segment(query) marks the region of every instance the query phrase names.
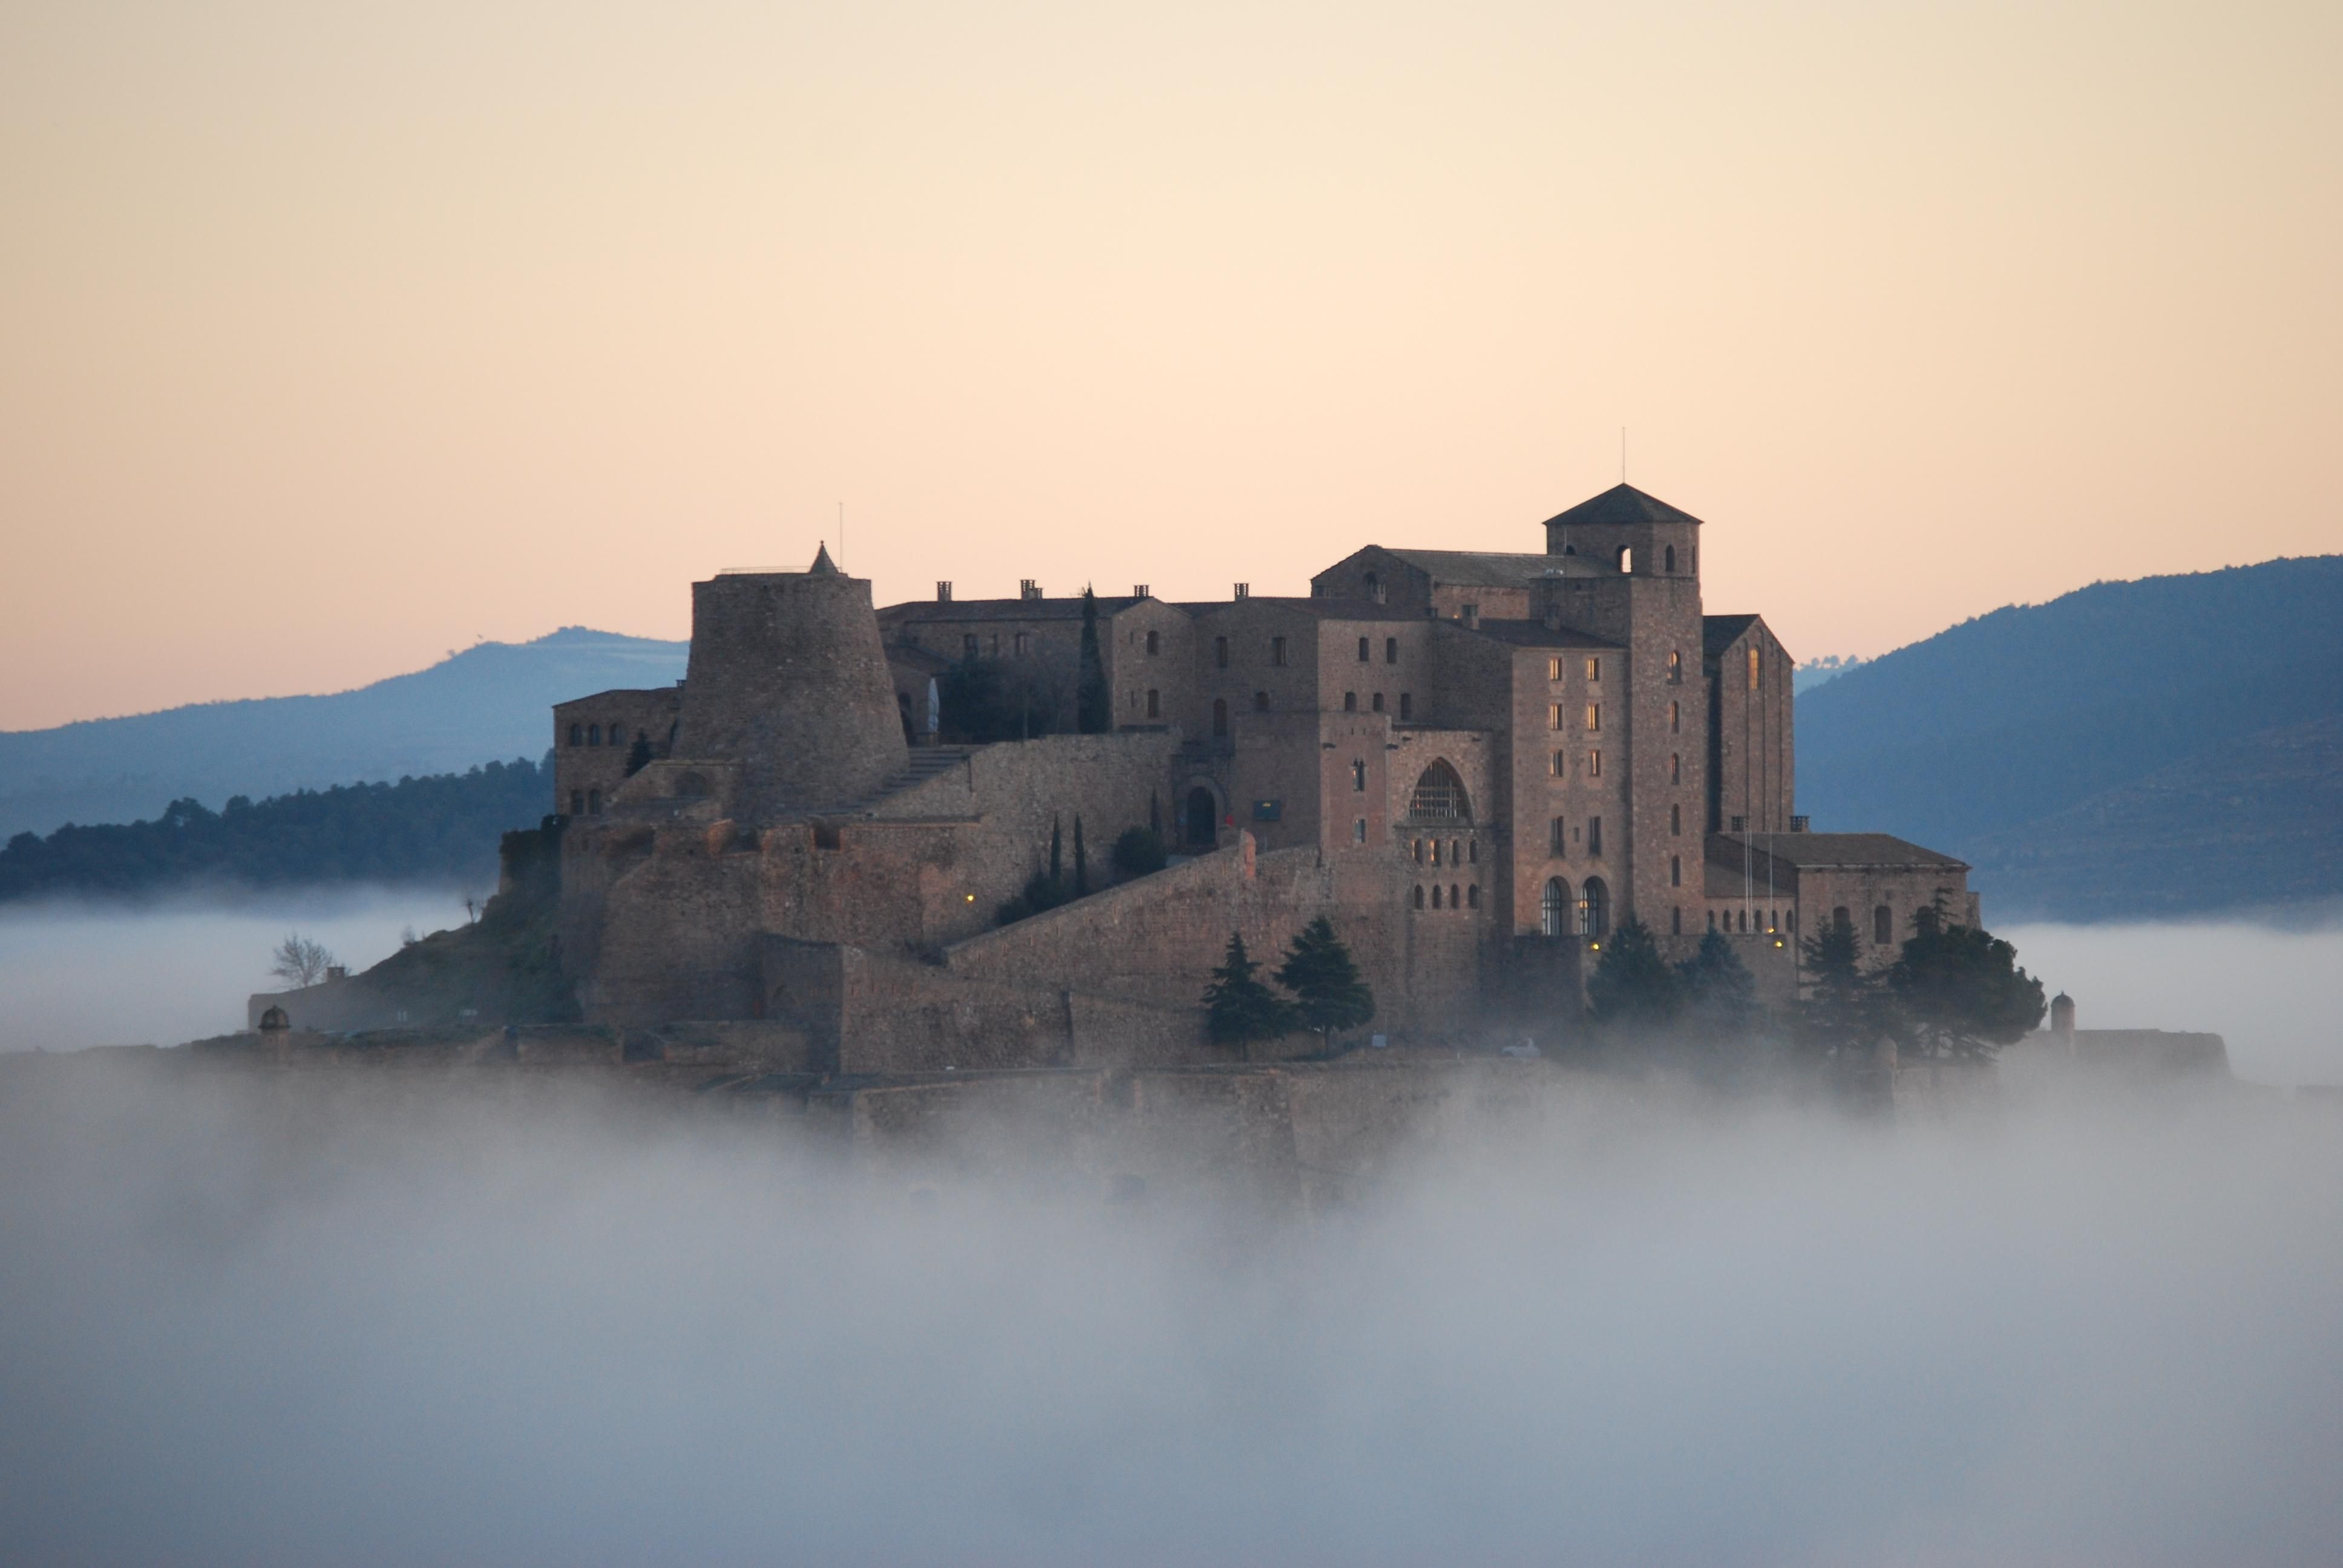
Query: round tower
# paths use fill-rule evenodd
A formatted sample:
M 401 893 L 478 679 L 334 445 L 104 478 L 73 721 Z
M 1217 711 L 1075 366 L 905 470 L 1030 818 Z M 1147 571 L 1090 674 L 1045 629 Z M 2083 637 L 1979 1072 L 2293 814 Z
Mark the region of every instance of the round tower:
M 2071 1042 L 2076 1028 L 2076 1005 L 2072 998 L 2062 991 L 2051 1000 L 2049 1010 L 2050 1030 L 2053 1034 Z
M 909 763 L 869 581 L 847 577 L 833 563 L 824 547 L 805 573 L 729 572 L 693 585 L 693 630 L 674 751 L 678 758 L 733 760 L 742 765 L 742 805 L 747 815 L 761 819 L 844 806 L 867 796 Z

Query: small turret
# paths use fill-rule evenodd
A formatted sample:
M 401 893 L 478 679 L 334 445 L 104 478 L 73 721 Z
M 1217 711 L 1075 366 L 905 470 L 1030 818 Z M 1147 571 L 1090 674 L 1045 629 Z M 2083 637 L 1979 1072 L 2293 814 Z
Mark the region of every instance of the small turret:
M 2051 1000 L 2049 1010 L 2050 1032 L 2070 1046 L 2076 1029 L 2076 1005 L 2072 998 L 2062 991 Z

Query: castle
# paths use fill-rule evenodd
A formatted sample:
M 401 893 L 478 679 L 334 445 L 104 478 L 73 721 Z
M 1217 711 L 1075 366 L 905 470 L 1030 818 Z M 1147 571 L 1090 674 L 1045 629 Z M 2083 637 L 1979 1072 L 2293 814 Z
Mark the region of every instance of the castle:
M 1724 932 L 1774 1000 L 1795 994 L 1800 937 L 1824 920 L 1853 923 L 1879 957 L 1936 901 L 1977 920 L 1963 863 L 1881 833 L 1813 832 L 1795 809 L 1793 660 L 1758 615 L 1704 613 L 1698 519 L 1624 483 L 1546 520 L 1539 553 L 1363 548 L 1314 576 L 1309 595 L 1169 603 L 1146 590 L 1095 600 L 1096 662 L 1110 712 L 1074 733 L 1085 604 L 1027 583 L 1015 599 L 933 599 L 875 608 L 868 582 L 840 573 L 824 549 L 807 572 L 728 571 L 695 584 L 689 673 L 678 688 L 587 696 L 555 708 L 556 812 L 562 817 L 559 956 L 588 1020 L 629 1027 L 688 1020 L 767 1020 L 802 1039 L 808 1067 L 843 1074 L 1226 1060 L 1204 1038 L 1199 998 L 1232 931 L 1269 960 L 1312 918 L 1329 917 L 1377 992 L 1376 1030 L 1395 1040 L 1468 1041 L 1501 1023 L 1562 1029 L 1579 1011 L 1583 972 L 1620 922 L 1640 919 L 1674 958 Z M 957 673 L 982 669 L 1014 685 L 1031 739 L 956 744 L 948 699 Z M 1097 891 L 1004 926 L 997 913 L 1078 830 Z M 1130 827 L 1153 828 L 1174 852 L 1166 869 L 1116 881 L 1105 849 Z

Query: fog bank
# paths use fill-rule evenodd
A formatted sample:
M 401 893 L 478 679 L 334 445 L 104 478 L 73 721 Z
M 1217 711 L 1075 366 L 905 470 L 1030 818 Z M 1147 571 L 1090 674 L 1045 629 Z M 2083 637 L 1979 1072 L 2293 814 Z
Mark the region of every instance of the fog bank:
M 247 996 L 283 985 L 267 972 L 272 950 L 292 929 L 323 942 L 355 972 L 390 955 L 409 926 L 419 935 L 463 922 L 461 894 L 440 890 L 357 888 L 270 890 L 232 897 L 183 897 L 138 902 L 45 901 L 0 906 L 0 1049 L 1 1052 L 132 1043 L 175 1044 L 244 1028 Z
M 518 1075 L 373 1081 L 144 1070 L 87 1059 L 0 1063 L 0 1539 L 41 1563 L 2312 1563 L 2343 1550 L 2343 1123 L 2324 1107 L 2241 1091 L 1900 1130 L 1791 1109 L 1676 1107 L 1647 1087 L 1594 1086 L 1447 1133 L 1385 1173 L 1363 1202 L 1312 1226 L 1158 1191 L 1127 1203 L 1047 1161 L 954 1178 L 884 1166 L 853 1175 L 798 1151 L 774 1123 L 649 1112 Z
M 2087 1029 L 2154 1028 L 2216 1032 L 2226 1037 L 2233 1070 L 2242 1079 L 2265 1084 L 2343 1084 L 2343 910 L 2320 922 L 2290 928 L 2241 921 L 2129 925 L 2026 925 L 1996 930 L 2017 945 L 2020 962 L 2044 981 L 2047 994 L 2068 991 L 2078 1003 L 2078 1026 Z

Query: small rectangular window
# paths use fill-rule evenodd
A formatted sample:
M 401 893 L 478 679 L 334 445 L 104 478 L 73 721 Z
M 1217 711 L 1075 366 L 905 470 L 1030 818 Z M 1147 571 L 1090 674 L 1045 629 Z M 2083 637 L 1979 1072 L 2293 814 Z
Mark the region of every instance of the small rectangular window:
M 1388 665 L 1395 665 L 1398 658 L 1398 643 L 1396 638 L 1387 638 L 1385 644 L 1385 660 Z
M 1682 829 L 1681 819 L 1682 809 L 1680 804 L 1671 804 L 1670 809 L 1670 831 L 1672 836 L 1681 836 Z
M 1599 731 L 1601 728 L 1601 709 L 1599 704 L 1588 704 L 1585 709 L 1585 729 L 1591 732 Z
M 1602 753 L 1598 750 L 1590 750 L 1587 755 L 1587 770 L 1589 778 L 1600 778 L 1602 773 Z
M 1030 649 L 1030 634 L 1020 632 L 1014 635 L 1013 652 L 1019 658 L 1026 657 Z
M 1585 678 L 1591 682 L 1598 682 L 1601 678 L 1601 662 L 1599 657 L 1590 655 L 1585 660 Z
M 1564 706 L 1558 703 L 1550 705 L 1549 711 L 1549 729 L 1559 730 L 1564 727 Z
M 1365 819 L 1358 819 L 1354 820 L 1353 842 L 1363 845 L 1367 842 L 1367 822 Z
M 1358 638 L 1357 653 L 1358 662 L 1371 662 L 1371 639 L 1364 637 Z
M 1563 679 L 1563 659 L 1558 657 L 1549 658 L 1548 680 L 1557 682 Z
M 1287 663 L 1286 654 L 1287 640 L 1284 637 L 1273 637 L 1272 640 L 1271 653 L 1272 666 L 1282 667 Z
M 1556 778 L 1566 777 L 1566 752 L 1557 750 L 1552 754 L 1550 770 L 1551 776 Z
M 1358 707 L 1356 692 L 1345 692 L 1343 702 L 1343 710 L 1347 712 L 1355 712 Z
M 1679 732 L 1681 726 L 1680 704 L 1672 700 L 1669 706 L 1669 718 L 1671 733 Z
M 1161 718 L 1160 695 L 1160 689 L 1149 689 L 1146 695 L 1146 714 L 1150 719 Z
M 963 636 L 962 643 L 964 658 L 974 659 L 980 656 L 980 641 L 978 634 L 969 633 Z
M 1214 658 L 1216 668 L 1226 669 L 1230 664 L 1229 640 L 1224 635 L 1214 638 Z
M 1367 786 L 1368 769 L 1364 760 L 1354 760 L 1352 766 L 1354 792 L 1365 792 Z
M 1385 709 L 1384 694 L 1378 692 L 1373 695 L 1372 701 L 1372 710 L 1378 713 L 1383 712 Z
M 1589 818 L 1587 827 L 1588 853 L 1592 856 L 1600 856 L 1603 852 L 1603 820 L 1599 816 Z
M 1400 696 L 1399 718 L 1403 721 L 1410 720 L 1412 717 L 1412 694 L 1403 692 Z
M 1760 689 L 1760 653 L 1758 648 L 1754 645 L 1747 649 L 1747 689 L 1753 691 Z
M 1668 760 L 1669 781 L 1673 784 L 1680 782 L 1680 754 L 1671 754 Z
M 1555 817 L 1550 822 L 1550 854 L 1556 859 L 1565 857 L 1567 840 L 1564 818 Z

